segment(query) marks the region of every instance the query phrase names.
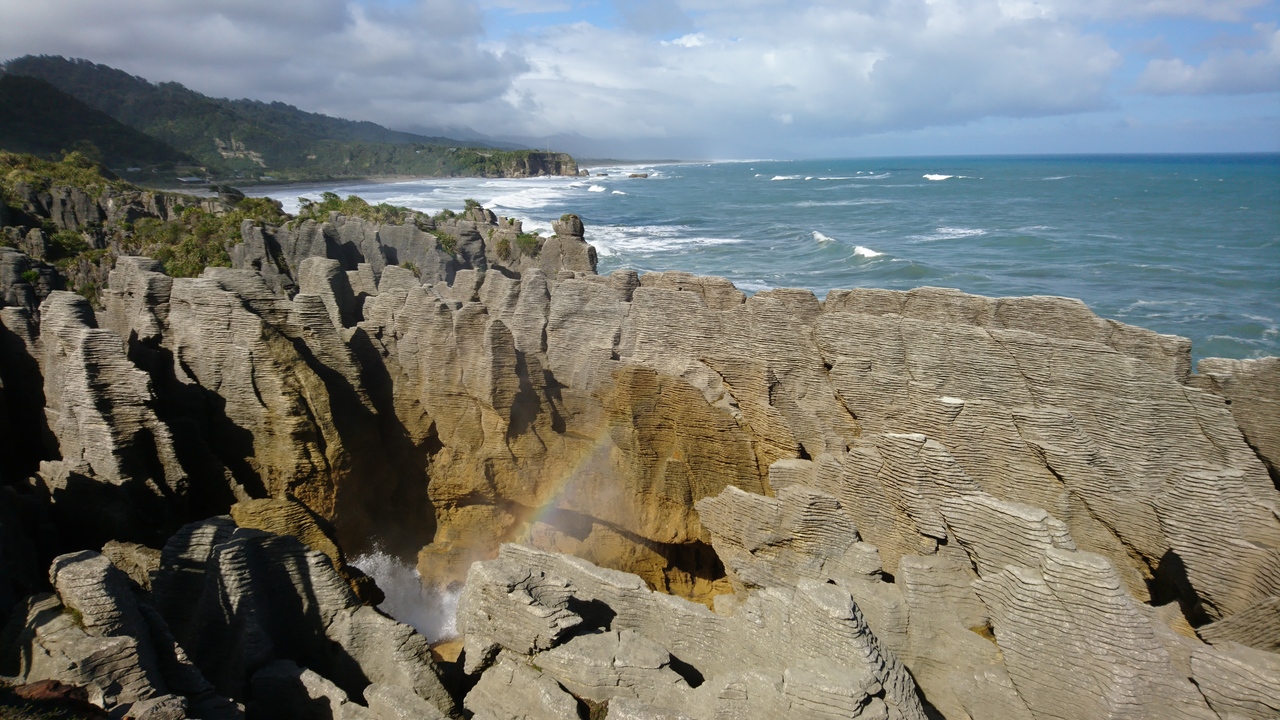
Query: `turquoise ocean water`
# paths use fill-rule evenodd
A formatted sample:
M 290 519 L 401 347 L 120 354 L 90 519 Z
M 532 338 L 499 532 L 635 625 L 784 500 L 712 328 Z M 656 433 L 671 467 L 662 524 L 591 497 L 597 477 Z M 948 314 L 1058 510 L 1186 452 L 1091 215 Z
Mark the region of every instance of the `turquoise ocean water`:
M 506 180 L 453 179 L 257 189 L 296 211 L 298 198 L 329 190 L 433 212 L 473 198 L 498 213 L 524 219 L 526 228 L 549 232 L 550 221 L 569 211 L 583 216 L 589 241 L 599 249 L 601 273 L 624 267 L 645 271 L 670 270 L 725 276 L 749 293 L 772 287 L 809 287 L 821 297 L 832 288 L 943 286 L 991 296 L 1046 294 L 1079 297 L 1101 316 L 1193 339 L 1193 356 L 1257 357 L 1280 354 L 1280 155 L 1218 156 L 1162 156 L 964 157 L 590 166 L 591 177 Z M 630 173 L 649 173 L 648 179 L 628 178 Z

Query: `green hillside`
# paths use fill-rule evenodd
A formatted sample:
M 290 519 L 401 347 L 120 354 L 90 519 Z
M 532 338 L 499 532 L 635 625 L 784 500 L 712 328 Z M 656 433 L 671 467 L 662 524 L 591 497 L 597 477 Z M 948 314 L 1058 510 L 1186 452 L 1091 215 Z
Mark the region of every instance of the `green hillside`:
M 564 154 L 501 150 L 480 144 L 394 131 L 370 122 L 351 121 L 308 112 L 283 103 L 211 98 L 173 82 L 155 83 L 91 61 L 50 56 L 27 56 L 7 61 L 2 68 L 10 75 L 38 78 L 115 119 L 190 156 L 215 177 L 253 179 L 267 176 L 276 180 L 291 180 L 365 176 L 380 174 L 464 176 L 502 176 L 521 168 L 568 174 L 577 173 L 573 159 Z
M 42 79 L 0 73 L 0 148 L 44 156 L 59 156 L 65 152 L 78 150 L 100 155 L 101 161 L 111 167 L 146 166 L 181 163 L 190 164 L 192 159 L 161 141 L 131 127 L 59 90 Z

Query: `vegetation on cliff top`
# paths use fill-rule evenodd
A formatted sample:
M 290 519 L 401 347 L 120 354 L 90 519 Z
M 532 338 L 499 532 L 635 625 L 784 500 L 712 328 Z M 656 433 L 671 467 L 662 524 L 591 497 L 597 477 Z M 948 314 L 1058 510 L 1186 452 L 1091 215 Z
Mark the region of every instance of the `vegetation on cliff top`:
M 71 289 L 96 300 L 108 273 L 119 255 L 145 255 L 159 260 L 172 277 L 197 277 L 206 266 L 223 267 L 231 265 L 227 247 L 240 241 L 240 226 L 245 219 L 258 223 L 281 224 L 289 218 L 276 201 L 264 198 L 244 198 L 216 213 L 205 208 L 198 197 L 178 196 L 186 207 L 171 221 L 148 217 L 129 222 L 95 224 L 78 230 L 60 229 L 46 218 L 39 227 L 48 238 L 45 260 L 62 270 Z M 58 162 L 0 151 L 0 200 L 5 206 L 3 215 L 17 217 L 28 192 L 45 192 L 58 187 L 78 188 L 94 199 L 107 192 L 126 194 L 150 192 L 104 174 L 101 168 L 79 153 L 70 153 Z M 16 245 L 16 232 L 0 233 L 0 244 Z
M 37 220 L 47 240 L 43 260 L 59 268 L 70 289 L 97 301 L 118 256 L 141 255 L 159 260 L 170 277 L 196 277 L 207 267 L 230 267 L 230 248 L 241 241 L 241 226 L 245 220 L 261 225 L 295 224 L 303 220 L 328 221 L 331 212 L 389 225 L 416 222 L 420 228 L 435 235 L 444 251 L 455 253 L 457 238 L 436 228 L 435 222 L 459 217 L 456 213 L 445 209 L 431 219 L 412 209 L 383 203 L 374 205 L 353 194 L 345 199 L 330 191 L 322 194 L 319 201 L 304 200 L 296 217 L 284 212 L 279 202 L 266 198 L 251 198 L 229 189 L 218 201 L 186 195 L 166 194 L 184 208 L 170 221 L 148 216 L 132 221 L 98 223 L 75 230 L 60 228 L 47 218 Z M 57 188 L 76 188 L 95 200 L 110 192 L 123 200 L 142 198 L 151 192 L 116 178 L 81 153 L 68 153 L 59 161 L 0 151 L 0 245 L 18 246 L 22 237 L 36 226 L 4 228 L 5 218 L 32 217 L 23 207 L 33 193 L 45 193 Z M 522 234 L 519 244 L 525 248 L 526 240 Z M 471 200 L 466 208 L 479 207 Z
M 577 173 L 576 163 L 568 155 L 419 135 L 391 130 L 370 122 L 357 122 L 306 112 L 283 103 L 211 98 L 176 83 L 154 83 L 108 66 L 53 56 L 27 56 L 7 61 L 0 69 L 8 75 L 24 77 L 20 85 L 31 85 L 32 80 L 98 112 L 98 119 L 108 116 L 154 141 L 149 151 L 157 164 L 181 162 L 159 151 L 166 147 L 200 165 L 189 170 L 219 177 L 277 181 L 382 175 L 462 176 L 497 176 L 535 174 L 540 170 L 564 174 Z M 82 125 L 86 122 L 75 113 L 50 112 L 39 132 L 23 125 L 27 135 L 39 135 L 38 144 L 26 136 L 0 137 L 0 148 L 48 153 L 70 149 L 78 142 L 97 144 L 108 164 L 120 157 L 113 142 L 104 147 Z M 139 140 L 133 153 L 135 157 L 143 150 Z
M 348 216 L 359 217 L 372 222 L 392 224 L 402 224 L 419 213 L 408 208 L 384 203 L 373 205 L 355 195 L 348 196 L 345 200 L 334 192 L 323 192 L 319 202 L 305 198 L 301 198 L 301 206 L 295 220 L 297 222 L 310 219 L 319 222 L 327 221 L 330 213 L 335 212 Z
M 99 165 L 82 153 L 70 152 L 57 162 L 48 161 L 32 155 L 0 151 L 0 199 L 7 204 L 14 204 L 20 200 L 17 185 L 24 184 L 36 192 L 43 192 L 54 186 L 78 187 L 93 197 L 99 197 L 103 191 L 110 187 L 122 190 L 137 188 L 111 175 L 104 175 Z

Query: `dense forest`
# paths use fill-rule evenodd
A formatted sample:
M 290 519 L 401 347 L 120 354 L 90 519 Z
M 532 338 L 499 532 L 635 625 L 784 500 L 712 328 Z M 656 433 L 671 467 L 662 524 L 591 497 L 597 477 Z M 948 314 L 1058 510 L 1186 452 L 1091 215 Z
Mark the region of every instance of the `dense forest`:
M 179 163 L 192 164 L 194 160 L 162 141 L 124 124 L 40 79 L 3 73 L 0 77 L 0 147 L 13 151 L 48 156 L 66 150 L 99 155 L 98 159 L 112 167 Z

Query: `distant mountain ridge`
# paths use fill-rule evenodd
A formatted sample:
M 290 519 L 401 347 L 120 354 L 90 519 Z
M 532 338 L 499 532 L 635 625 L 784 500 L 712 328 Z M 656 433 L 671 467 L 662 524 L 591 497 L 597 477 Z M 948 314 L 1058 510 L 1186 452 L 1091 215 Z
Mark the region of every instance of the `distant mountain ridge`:
M 523 150 L 504 150 L 487 143 L 426 136 L 392 130 L 368 121 L 352 121 L 310 112 L 279 102 L 211 98 L 175 82 L 154 83 L 126 72 L 87 60 L 30 55 L 6 61 L 0 68 L 8 75 L 38 78 L 87 105 L 189 156 L 215 176 L 257 178 L 269 173 L 273 179 L 303 179 L 376 175 L 519 175 L 531 169 L 534 174 L 575 174 L 578 168 L 567 155 Z

